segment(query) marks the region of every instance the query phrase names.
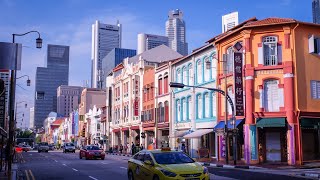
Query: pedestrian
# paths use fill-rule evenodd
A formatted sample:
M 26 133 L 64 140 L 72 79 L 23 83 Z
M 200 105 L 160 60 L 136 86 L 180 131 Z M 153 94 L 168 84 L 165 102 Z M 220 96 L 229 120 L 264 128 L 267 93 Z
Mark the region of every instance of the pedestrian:
M 130 154 L 130 145 L 127 141 L 127 146 L 126 144 L 127 148 L 127 154 Z
M 120 144 L 120 154 L 122 154 L 123 148 L 122 144 Z
M 145 149 L 144 148 L 142 144 L 140 146 L 141 150 Z
M 133 156 L 135 153 L 135 146 L 133 142 L 132 141 L 131 150 Z
M 182 143 L 181 148 L 181 149 L 185 154 L 186 152 L 186 150 L 185 143 Z

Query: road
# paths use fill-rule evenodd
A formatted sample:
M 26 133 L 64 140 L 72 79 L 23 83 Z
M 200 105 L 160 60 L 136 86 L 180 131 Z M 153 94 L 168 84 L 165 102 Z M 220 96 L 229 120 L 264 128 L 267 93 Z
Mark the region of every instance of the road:
M 23 161 L 19 165 L 19 174 L 26 180 L 60 180 L 64 179 L 68 180 L 72 179 L 83 180 L 101 180 L 106 179 L 123 180 L 127 179 L 127 161 L 130 157 L 111 155 L 106 155 L 105 160 L 91 160 L 79 159 L 79 153 L 63 153 L 60 151 L 55 151 L 47 153 L 39 153 L 30 151 L 32 152 L 23 153 Z M 297 180 L 302 178 L 258 172 L 253 172 L 244 170 L 220 168 L 211 168 L 210 166 L 209 171 L 211 174 L 210 179 L 228 180 L 241 179 L 279 179 L 284 180 L 288 179 Z

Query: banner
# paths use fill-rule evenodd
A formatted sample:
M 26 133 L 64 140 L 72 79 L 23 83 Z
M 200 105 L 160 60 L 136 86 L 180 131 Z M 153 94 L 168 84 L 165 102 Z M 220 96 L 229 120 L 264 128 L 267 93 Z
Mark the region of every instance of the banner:
M 243 95 L 243 78 L 242 74 L 243 65 L 242 60 L 243 54 L 239 52 L 234 52 L 234 81 L 235 87 L 234 85 L 235 99 L 235 103 L 234 101 L 235 107 L 235 112 L 236 110 L 235 116 L 244 116 L 244 109 L 243 104 L 244 106 Z
M 22 48 L 22 44 L 12 43 L 0 42 L 0 69 L 17 70 L 21 70 L 21 58 Z

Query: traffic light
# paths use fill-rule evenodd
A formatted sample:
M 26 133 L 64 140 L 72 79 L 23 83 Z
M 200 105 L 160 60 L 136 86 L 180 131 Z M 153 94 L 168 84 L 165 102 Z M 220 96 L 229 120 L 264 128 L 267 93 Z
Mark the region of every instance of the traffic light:
M 145 138 L 145 132 L 141 132 L 141 138 Z

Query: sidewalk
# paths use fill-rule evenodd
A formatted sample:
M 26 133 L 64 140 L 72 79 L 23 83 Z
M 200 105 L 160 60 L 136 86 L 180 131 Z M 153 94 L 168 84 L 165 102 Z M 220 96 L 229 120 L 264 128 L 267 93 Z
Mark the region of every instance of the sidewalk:
M 17 179 L 18 165 L 17 163 L 13 163 L 12 166 L 12 175 L 11 180 L 15 180 Z M 8 178 L 7 172 L 4 171 L 4 168 L 1 172 L 0 170 L 0 180 L 5 180 L 5 179 L 7 180 Z

